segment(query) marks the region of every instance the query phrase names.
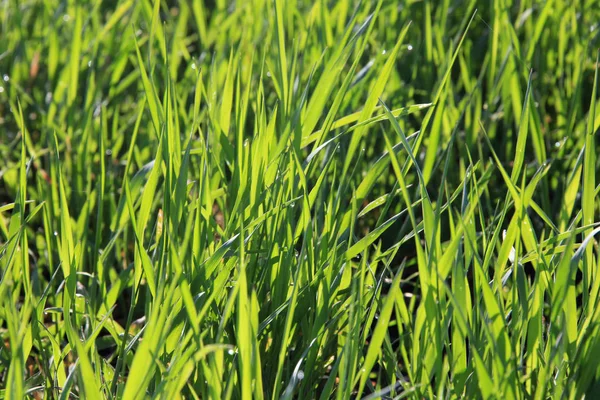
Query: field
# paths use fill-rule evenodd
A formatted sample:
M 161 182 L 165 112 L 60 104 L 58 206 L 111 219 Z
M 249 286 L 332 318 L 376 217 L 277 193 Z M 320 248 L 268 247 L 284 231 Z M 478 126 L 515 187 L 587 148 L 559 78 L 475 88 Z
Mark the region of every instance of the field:
M 120 1 L 2 0 L 0 12 L 0 398 L 171 399 L 582 399 L 600 392 L 600 229 L 598 173 L 600 8 L 599 0 L 438 0 L 314 0 L 126 0 Z

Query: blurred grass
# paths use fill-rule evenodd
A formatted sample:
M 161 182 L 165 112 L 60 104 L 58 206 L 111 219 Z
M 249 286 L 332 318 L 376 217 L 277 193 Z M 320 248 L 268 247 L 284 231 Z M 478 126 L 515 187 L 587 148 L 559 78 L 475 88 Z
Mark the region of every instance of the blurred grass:
M 265 1 L 4 1 L 0 3 L 0 389 L 5 398 L 435 398 L 589 398 L 600 389 L 600 322 L 597 229 L 599 188 L 596 181 L 600 105 L 597 101 L 600 5 L 599 1 L 509 1 Z

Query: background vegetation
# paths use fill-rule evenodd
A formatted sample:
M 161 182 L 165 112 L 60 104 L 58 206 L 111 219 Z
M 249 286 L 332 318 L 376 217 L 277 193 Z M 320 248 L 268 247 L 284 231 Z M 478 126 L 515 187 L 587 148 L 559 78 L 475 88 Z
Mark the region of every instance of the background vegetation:
M 0 361 L 1 396 L 8 398 L 324 398 L 578 398 L 600 391 L 600 259 L 595 238 L 598 215 L 597 157 L 600 110 L 597 95 L 600 4 L 595 0 L 390 1 L 322 0 L 108 1 L 0 0 Z

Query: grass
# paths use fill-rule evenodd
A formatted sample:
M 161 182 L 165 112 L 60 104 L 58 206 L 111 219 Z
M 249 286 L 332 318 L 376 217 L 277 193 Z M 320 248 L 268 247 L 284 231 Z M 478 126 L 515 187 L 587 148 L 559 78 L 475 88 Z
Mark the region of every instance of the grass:
M 589 398 L 600 390 L 600 254 L 595 235 L 599 232 L 598 171 L 600 104 L 597 100 L 600 5 L 596 0 L 510 1 L 301 1 L 297 0 L 207 1 L 126 0 L 122 1 L 0 0 L 0 301 L 0 396 L 7 398 L 232 398 L 236 399 L 461 398 L 504 399 Z

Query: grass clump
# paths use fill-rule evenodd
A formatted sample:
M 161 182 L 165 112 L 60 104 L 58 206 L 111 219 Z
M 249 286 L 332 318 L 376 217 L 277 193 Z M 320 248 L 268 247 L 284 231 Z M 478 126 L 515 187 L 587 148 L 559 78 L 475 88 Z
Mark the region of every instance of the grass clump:
M 0 177 L 0 393 L 7 398 L 371 398 L 457 398 L 510 399 L 581 398 L 600 391 L 600 337 L 597 156 L 600 104 L 597 100 L 600 7 L 597 1 L 356 1 L 86 1 L 0 1 Z

